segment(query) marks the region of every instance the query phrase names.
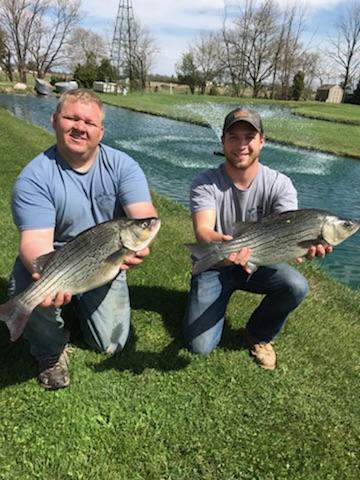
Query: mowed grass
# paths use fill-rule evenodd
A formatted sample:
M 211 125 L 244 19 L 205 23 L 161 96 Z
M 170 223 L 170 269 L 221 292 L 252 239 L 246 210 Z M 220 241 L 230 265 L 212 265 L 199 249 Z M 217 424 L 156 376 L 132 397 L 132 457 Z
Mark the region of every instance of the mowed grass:
M 356 105 L 341 104 L 337 105 L 319 102 L 291 102 L 260 99 L 226 97 L 222 96 L 172 94 L 160 93 L 144 94 L 135 93 L 126 96 L 111 94 L 101 94 L 102 99 L 107 103 L 133 109 L 133 110 L 166 116 L 181 120 L 187 120 L 208 126 L 212 119 L 205 120 L 203 116 L 199 115 L 197 107 L 209 104 L 224 104 L 229 106 L 228 110 L 239 105 L 249 105 L 256 109 L 256 105 L 265 105 L 275 107 L 284 107 L 293 111 L 296 115 L 283 117 L 279 112 L 279 117 L 274 120 L 274 117 L 264 118 L 264 125 L 266 138 L 273 141 L 288 144 L 298 147 L 318 150 L 334 154 L 360 158 L 360 106 Z M 305 117 L 311 117 L 300 119 L 299 114 Z
M 35 381 L 36 367 L 24 339 L 11 344 L 6 326 L 0 322 L 0 480 L 63 480 L 68 479 L 181 480 L 286 479 L 303 480 L 358 479 L 360 468 L 360 385 L 359 378 L 360 294 L 330 279 L 313 262 L 300 266 L 310 283 L 310 294 L 300 308 L 292 314 L 285 329 L 277 341 L 278 367 L 274 372 L 261 371 L 250 359 L 238 333 L 260 300 L 258 296 L 239 292 L 233 296 L 229 307 L 226 327 L 220 347 L 206 358 L 192 355 L 183 346 L 180 328 L 190 276 L 189 258 L 183 243 L 193 239 L 189 211 L 154 194 L 154 200 L 162 219 L 162 228 L 152 248 L 152 253 L 141 266 L 129 272 L 129 280 L 132 302 L 132 336 L 123 353 L 110 357 L 85 350 L 76 335 L 70 356 L 72 381 L 69 388 L 59 392 L 47 392 L 40 389 Z M 11 116 L 0 109 L 1 182 L 0 299 L 5 302 L 7 279 L 17 251 L 17 234 L 10 218 L 10 196 L 11 186 L 18 172 L 27 161 L 53 141 L 52 136 Z

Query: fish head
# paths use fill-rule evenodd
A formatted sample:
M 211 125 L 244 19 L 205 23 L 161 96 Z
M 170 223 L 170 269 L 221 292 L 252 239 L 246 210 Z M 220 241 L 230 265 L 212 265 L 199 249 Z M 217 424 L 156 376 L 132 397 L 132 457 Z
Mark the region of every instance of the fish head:
M 323 224 L 322 229 L 322 236 L 325 241 L 330 245 L 336 246 L 346 239 L 350 236 L 357 232 L 360 227 L 360 221 L 353 220 L 340 218 L 336 216 L 327 216 Z
M 159 218 L 153 217 L 142 219 L 127 219 L 126 226 L 122 226 L 120 230 L 120 239 L 123 246 L 128 249 L 134 251 L 138 251 L 144 249 L 150 244 L 157 234 L 160 228 L 161 222 Z

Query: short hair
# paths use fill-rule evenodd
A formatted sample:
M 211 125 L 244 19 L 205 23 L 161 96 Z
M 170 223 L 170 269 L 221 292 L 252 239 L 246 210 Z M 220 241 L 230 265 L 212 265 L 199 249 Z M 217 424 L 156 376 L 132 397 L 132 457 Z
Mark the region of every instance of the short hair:
M 92 91 L 84 88 L 75 89 L 69 90 L 61 94 L 55 111 L 56 115 L 60 114 L 62 109 L 65 102 L 70 101 L 78 101 L 85 104 L 94 103 L 98 106 L 102 114 L 102 122 L 103 122 L 105 115 L 104 107 L 103 103 L 99 97 Z

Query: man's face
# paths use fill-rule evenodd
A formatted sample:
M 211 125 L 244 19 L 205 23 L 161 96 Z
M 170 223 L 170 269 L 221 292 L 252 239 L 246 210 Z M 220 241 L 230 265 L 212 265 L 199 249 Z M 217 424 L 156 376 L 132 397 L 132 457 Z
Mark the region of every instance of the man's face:
M 80 158 L 85 161 L 90 159 L 95 154 L 97 147 L 103 136 L 104 132 L 104 128 L 102 124 L 103 115 L 98 105 L 94 102 L 86 103 L 71 99 L 64 102 L 60 113 L 52 115 L 52 125 L 56 134 L 58 147 L 61 154 L 65 157 L 71 158 L 75 156 Z
M 236 169 L 245 170 L 255 162 L 258 160 L 260 152 L 264 144 L 264 138 L 256 129 L 246 122 L 238 122 L 231 127 L 222 137 L 223 148 L 226 159 L 229 164 Z

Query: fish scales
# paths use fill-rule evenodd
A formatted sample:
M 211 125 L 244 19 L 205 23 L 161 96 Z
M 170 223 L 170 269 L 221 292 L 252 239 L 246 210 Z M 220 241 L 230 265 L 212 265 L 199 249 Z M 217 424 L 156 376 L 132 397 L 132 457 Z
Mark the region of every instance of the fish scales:
M 49 291 L 54 292 L 65 287 L 75 292 L 82 282 L 84 278 L 84 274 L 95 266 L 100 264 L 114 251 L 119 247 L 119 242 L 114 242 L 114 233 L 117 229 L 105 229 L 100 229 L 96 242 L 91 241 L 94 235 L 92 231 L 87 232 L 80 238 L 76 238 L 68 244 L 71 248 L 64 250 L 62 249 L 54 253 L 55 258 L 49 269 L 45 270 L 43 282 L 39 285 L 36 282 L 33 286 L 32 294 L 27 296 L 27 303 L 32 303 L 36 297 L 44 294 Z M 102 248 L 99 251 L 99 244 Z
M 193 273 L 198 273 L 211 267 L 222 261 L 230 254 L 238 251 L 243 247 L 249 247 L 251 251 L 250 263 L 253 267 L 278 263 L 296 258 L 306 254 L 310 246 L 320 243 L 331 245 L 336 245 L 340 243 L 359 229 L 360 222 L 347 219 L 342 219 L 329 212 L 315 209 L 300 209 L 295 211 L 284 212 L 279 214 L 272 214 L 256 222 L 235 224 L 234 227 L 233 240 L 221 242 L 216 242 L 204 245 L 188 245 L 195 261 L 193 268 Z
M 135 252 L 146 248 L 156 236 L 160 226 L 160 219 L 153 217 L 144 219 L 120 218 L 100 224 L 81 233 L 52 254 L 44 256 L 36 261 L 37 269 L 43 264 L 40 279 L 32 284 L 24 291 L 0 306 L 0 320 L 5 321 L 10 332 L 11 341 L 15 341 L 21 334 L 33 309 L 48 297 L 54 297 L 60 290 L 69 291 L 73 294 L 82 293 L 101 286 L 115 278 L 119 271 L 124 255 L 135 255 Z

